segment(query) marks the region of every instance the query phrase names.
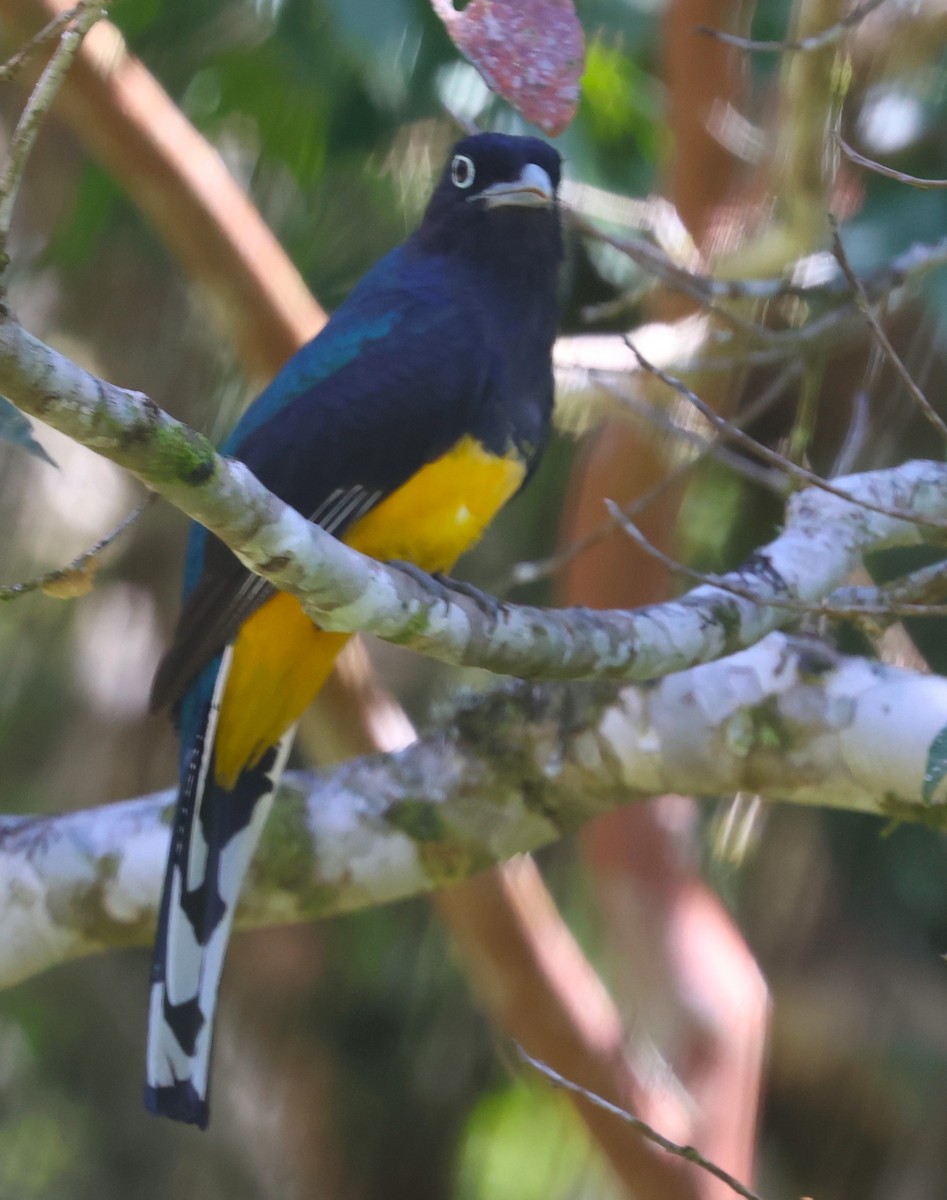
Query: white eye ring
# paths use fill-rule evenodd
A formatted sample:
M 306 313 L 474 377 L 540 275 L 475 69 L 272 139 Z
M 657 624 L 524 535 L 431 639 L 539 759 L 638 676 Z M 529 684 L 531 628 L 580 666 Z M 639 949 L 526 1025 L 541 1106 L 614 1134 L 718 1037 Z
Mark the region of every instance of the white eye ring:
M 474 184 L 475 174 L 475 166 L 471 158 L 462 154 L 458 154 L 453 157 L 451 164 L 451 179 L 455 186 L 462 189 L 470 188 Z

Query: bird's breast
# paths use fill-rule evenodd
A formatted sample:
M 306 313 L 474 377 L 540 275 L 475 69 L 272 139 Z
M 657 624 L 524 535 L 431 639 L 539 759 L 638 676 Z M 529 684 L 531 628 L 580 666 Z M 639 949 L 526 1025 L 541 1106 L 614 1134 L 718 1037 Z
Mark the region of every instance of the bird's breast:
M 449 571 L 459 557 L 477 541 L 498 510 L 517 491 L 525 476 L 526 466 L 511 448 L 508 455 L 491 454 L 476 437 L 464 436 L 441 458 L 422 467 L 409 481 L 396 490 L 348 531 L 343 540 L 359 551 L 380 560 L 401 559 L 410 561 L 427 571 Z
M 244 622 L 236 641 L 217 731 L 214 774 L 221 787 L 234 788 L 242 771 L 256 762 L 300 716 L 322 686 L 348 635 L 322 632 L 307 618 L 295 597 L 278 592 Z M 461 438 L 445 455 L 426 465 L 345 533 L 344 542 L 378 560 L 400 559 L 412 562 L 428 572 L 450 570 L 458 558 L 477 541 L 497 511 L 521 485 L 527 468 L 513 453 L 507 457 L 492 454 L 470 435 Z

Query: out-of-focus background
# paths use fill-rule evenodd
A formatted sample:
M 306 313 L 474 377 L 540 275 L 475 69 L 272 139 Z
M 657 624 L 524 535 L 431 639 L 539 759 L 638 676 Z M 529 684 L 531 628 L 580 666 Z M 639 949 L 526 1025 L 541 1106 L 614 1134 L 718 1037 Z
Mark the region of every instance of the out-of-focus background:
M 235 936 L 225 983 L 215 1071 L 214 1123 L 206 1136 L 146 1117 L 140 1103 L 149 954 L 140 948 L 62 966 L 0 995 L 0 1200 L 106 1197 L 358 1197 L 549 1200 L 622 1194 L 567 1101 L 515 1067 L 503 1035 L 484 1018 L 441 923 L 421 899 L 305 927 Z M 634 851 L 654 830 L 613 822 L 543 853 L 539 863 L 562 912 L 625 1016 L 629 1045 L 659 1045 L 670 1060 L 680 1051 L 661 1018 L 659 865 L 718 893 L 765 975 L 773 1001 L 759 1130 L 759 1187 L 767 1196 L 931 1200 L 947 1195 L 947 886 L 947 853 L 940 833 L 852 815 L 772 808 L 752 797 L 658 800 L 651 816 L 666 858 Z M 868 274 L 914 242 L 944 236 L 947 196 L 840 165 L 833 128 L 865 154 L 924 177 L 947 175 L 947 15 L 938 0 L 887 1 L 826 51 L 747 54 L 694 31 L 702 23 L 768 40 L 823 29 L 846 14 L 829 1 L 761 4 L 584 0 L 578 10 L 588 45 L 578 117 L 558 141 L 576 203 L 616 233 L 635 213 L 619 199 L 660 193 L 672 199 L 705 259 L 738 274 L 778 275 L 789 259 L 826 248 L 825 210 L 839 212 L 855 269 Z M 460 119 L 511 132 L 531 131 L 460 56 L 424 0 L 117 0 L 109 14 L 129 44 L 243 185 L 325 309 L 332 310 L 371 263 L 413 228 Z M 68 603 L 37 593 L 0 608 L 0 804 L 8 813 L 57 812 L 147 793 L 172 783 L 176 752 L 168 719 L 146 714 L 149 680 L 175 618 L 186 521 L 158 503 L 107 552 L 92 592 Z M 214 313 L 215 296 L 192 281 L 116 180 L 89 154 L 68 121 L 48 119 L 30 161 L 14 222 L 8 299 L 26 327 L 110 380 L 139 389 L 200 430 L 222 437 L 256 389 Z M 516 562 L 541 558 L 602 521 L 601 499 L 645 493 L 681 462 L 673 434 L 642 419 L 553 445 L 536 482 L 507 511 L 461 572 L 490 588 L 502 585 Z M 944 452 L 863 335 L 813 351 L 754 433 L 829 472 L 843 455 L 846 469 Z M 40 426 L 34 432 L 56 467 L 0 441 L 0 582 L 11 583 L 66 563 L 135 506 L 141 490 L 117 469 Z M 777 527 L 779 502 L 722 465 L 700 463 L 641 517 L 653 539 L 708 571 L 736 562 Z M 652 286 L 617 249 L 571 234 L 562 296 L 565 333 L 615 330 L 686 315 L 686 301 Z M 676 587 L 628 542 L 614 538 L 515 598 L 641 604 Z M 889 327 L 911 370 L 935 400 L 944 380 L 943 280 L 933 275 L 900 302 Z M 485 680 L 374 646 L 377 670 L 419 724 L 449 713 L 452 693 Z M 758 396 L 785 366 L 743 364 L 702 380 L 717 407 L 734 413 Z M 930 622 L 917 637 L 933 670 L 947 668 L 943 634 Z M 26 92 L 3 84 L 0 118 L 8 136 Z M 0 0 L 3 53 L 18 46 L 12 12 L 24 5 Z M 916 666 L 920 656 L 906 635 L 894 650 Z M 783 309 L 755 317 L 791 327 Z

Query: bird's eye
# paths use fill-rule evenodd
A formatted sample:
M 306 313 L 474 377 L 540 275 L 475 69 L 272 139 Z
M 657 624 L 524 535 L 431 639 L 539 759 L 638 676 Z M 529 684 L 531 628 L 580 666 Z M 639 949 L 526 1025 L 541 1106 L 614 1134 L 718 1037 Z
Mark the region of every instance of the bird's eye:
M 451 177 L 453 184 L 459 188 L 466 189 L 472 186 L 475 176 L 475 167 L 473 161 L 467 156 L 458 154 L 453 157 L 451 164 Z

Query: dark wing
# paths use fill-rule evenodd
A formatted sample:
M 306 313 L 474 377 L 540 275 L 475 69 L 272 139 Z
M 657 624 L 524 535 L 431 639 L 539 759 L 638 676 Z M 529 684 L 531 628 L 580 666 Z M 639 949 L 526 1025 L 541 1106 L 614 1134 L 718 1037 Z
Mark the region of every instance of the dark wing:
M 246 569 L 232 553 L 216 539 L 207 539 L 210 565 L 188 596 L 177 625 L 174 640 L 159 665 L 153 682 L 150 701 L 152 712 L 178 701 L 189 683 L 209 660 L 234 638 L 241 625 L 252 613 L 277 592 L 275 586 Z M 359 484 L 346 490 L 336 489 L 321 507 L 326 511 L 310 514 L 309 519 L 336 535 L 355 522 L 382 498 L 379 492 L 370 493 Z M 219 557 L 216 569 L 212 562 Z
M 262 482 L 293 507 L 339 537 L 377 503 L 410 479 L 421 467 L 441 456 L 471 428 L 472 416 L 490 381 L 490 358 L 472 309 L 439 281 L 412 277 L 409 287 L 379 287 L 365 295 L 366 280 L 323 332 L 294 358 L 250 408 L 224 449 L 247 463 Z M 151 698 L 153 710 L 178 701 L 202 667 L 232 639 L 248 616 L 275 592 L 273 587 L 249 572 L 218 539 L 195 527 L 189 551 L 186 598 L 173 643 L 156 673 Z M 358 337 L 368 327 L 373 336 Z

